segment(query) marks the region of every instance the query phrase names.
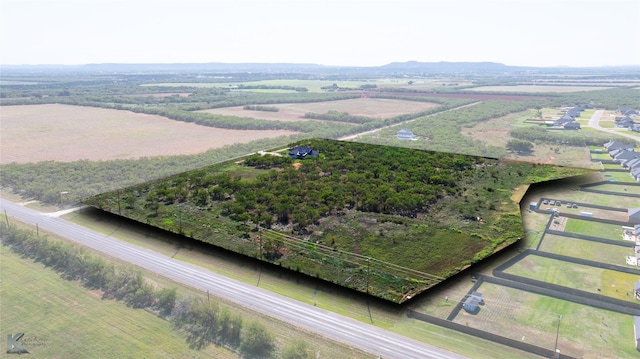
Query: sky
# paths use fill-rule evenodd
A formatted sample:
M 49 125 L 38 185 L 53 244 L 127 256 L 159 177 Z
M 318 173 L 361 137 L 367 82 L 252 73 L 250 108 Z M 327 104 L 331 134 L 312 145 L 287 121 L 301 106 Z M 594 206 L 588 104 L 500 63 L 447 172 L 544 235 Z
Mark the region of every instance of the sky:
M 0 63 L 13 65 L 113 63 L 308 63 L 342 66 L 378 66 L 393 62 L 415 61 L 428 62 L 446 61 L 457 62 L 489 61 L 519 66 L 569 66 L 573 67 L 631 65 L 640 65 L 640 0 L 298 0 L 0 0 Z

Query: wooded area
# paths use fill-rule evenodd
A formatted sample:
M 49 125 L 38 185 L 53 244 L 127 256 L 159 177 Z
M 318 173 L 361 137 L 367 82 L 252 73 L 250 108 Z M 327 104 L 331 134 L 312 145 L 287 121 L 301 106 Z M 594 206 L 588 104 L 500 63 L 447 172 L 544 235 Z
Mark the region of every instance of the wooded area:
M 407 293 L 418 293 L 490 254 L 498 247 L 515 241 L 523 234 L 518 205 L 509 199 L 512 188 L 538 180 L 546 180 L 581 171 L 498 161 L 479 157 L 325 140 L 312 139 L 290 144 L 290 149 L 301 145 L 319 151 L 319 156 L 296 160 L 289 157 L 287 151 L 272 150 L 263 155 L 258 154 L 140 185 L 92 197 L 85 201 L 89 205 L 199 240 L 329 280 L 394 301 L 402 301 Z

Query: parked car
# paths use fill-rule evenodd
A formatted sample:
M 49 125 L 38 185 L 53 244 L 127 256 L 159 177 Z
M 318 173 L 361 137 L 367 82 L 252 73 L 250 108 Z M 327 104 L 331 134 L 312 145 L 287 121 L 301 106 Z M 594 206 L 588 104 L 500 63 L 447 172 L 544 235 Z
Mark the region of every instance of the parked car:
M 573 203 L 572 205 L 572 203 L 567 203 L 566 207 L 568 208 L 572 208 Z
M 545 204 L 545 205 L 549 203 L 549 200 L 548 199 L 544 199 L 542 203 Z
M 578 205 L 574 203 L 572 207 L 573 208 L 575 209 L 578 208 Z
M 555 205 L 555 200 L 550 200 L 549 205 Z
M 559 200 L 557 200 L 556 203 L 557 206 L 561 206 L 562 204 L 563 203 Z

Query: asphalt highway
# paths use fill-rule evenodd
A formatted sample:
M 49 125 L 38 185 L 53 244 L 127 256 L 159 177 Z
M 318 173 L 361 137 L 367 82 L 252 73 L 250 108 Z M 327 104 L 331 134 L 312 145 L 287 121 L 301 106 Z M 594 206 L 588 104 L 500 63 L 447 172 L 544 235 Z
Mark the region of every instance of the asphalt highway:
M 289 298 L 209 271 L 204 269 L 122 241 L 77 225 L 60 218 L 42 213 L 8 201 L 0 199 L 0 211 L 22 222 L 37 225 L 42 229 L 156 273 L 166 277 L 239 304 L 248 308 L 337 341 L 349 344 L 381 358 L 396 358 L 400 359 L 423 358 L 465 358 L 459 355 L 419 341 L 304 303 Z

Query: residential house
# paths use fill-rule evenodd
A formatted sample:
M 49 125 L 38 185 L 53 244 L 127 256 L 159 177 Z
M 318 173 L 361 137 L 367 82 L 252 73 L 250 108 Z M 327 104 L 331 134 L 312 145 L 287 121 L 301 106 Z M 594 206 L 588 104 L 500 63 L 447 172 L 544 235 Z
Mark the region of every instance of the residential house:
M 632 128 L 635 123 L 634 122 L 631 118 L 627 117 L 626 117 L 615 123 L 615 127 L 618 128 Z
M 629 208 L 628 211 L 628 221 L 631 223 L 636 224 L 640 224 L 640 208 Z
M 294 159 L 303 159 L 307 157 L 308 156 L 312 157 L 316 157 L 317 156 L 319 152 L 309 147 L 300 146 L 294 148 L 289 151 L 289 156 Z
M 415 136 L 416 137 L 412 131 L 408 129 L 405 128 L 400 130 L 397 133 L 397 138 L 401 140 L 415 140 Z
M 634 124 L 631 128 L 632 131 L 636 132 L 640 132 L 640 123 L 636 124 Z
M 638 182 L 640 182 L 640 167 L 635 167 L 637 168 L 633 168 L 630 172 L 631 176 Z
M 621 142 L 612 140 L 604 144 L 604 146 L 608 153 L 609 153 L 614 150 L 622 149 L 624 150 L 633 151 L 633 150 L 635 146 L 632 144 L 628 144 Z
M 561 127 L 565 126 L 564 125 L 573 121 L 575 121 L 574 117 L 567 115 L 565 115 L 554 121 L 554 126 Z
M 635 110 L 635 109 L 628 107 L 621 107 L 616 110 L 616 111 L 624 115 L 628 115 L 626 116 L 633 115 L 638 115 L 638 111 Z
M 568 123 L 567 123 L 564 125 L 564 129 L 567 130 L 577 130 L 581 129 L 581 124 L 575 121 L 573 121 Z
M 640 158 L 640 152 L 628 151 L 621 151 L 613 156 L 614 161 L 622 163 L 622 161 L 638 158 Z
M 582 110 L 581 108 L 575 107 L 566 112 L 566 115 L 570 116 L 574 118 L 580 117 Z
M 640 156 L 638 156 L 638 157 L 626 160 L 621 161 L 621 166 L 625 169 L 631 170 L 632 169 L 638 166 L 640 166 Z

